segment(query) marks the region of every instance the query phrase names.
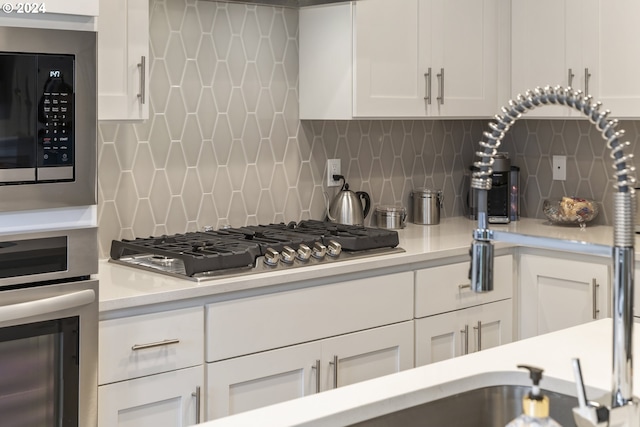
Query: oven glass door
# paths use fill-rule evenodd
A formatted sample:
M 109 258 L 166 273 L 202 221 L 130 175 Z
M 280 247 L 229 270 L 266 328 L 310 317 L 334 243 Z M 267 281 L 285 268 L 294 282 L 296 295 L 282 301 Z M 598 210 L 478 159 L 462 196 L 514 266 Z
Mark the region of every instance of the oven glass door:
M 0 395 L 0 410 L 3 425 L 18 427 L 37 426 L 50 426 L 65 427 L 78 426 L 79 340 L 79 316 L 46 321 L 7 327 L 0 329 L 0 376 L 3 384 Z

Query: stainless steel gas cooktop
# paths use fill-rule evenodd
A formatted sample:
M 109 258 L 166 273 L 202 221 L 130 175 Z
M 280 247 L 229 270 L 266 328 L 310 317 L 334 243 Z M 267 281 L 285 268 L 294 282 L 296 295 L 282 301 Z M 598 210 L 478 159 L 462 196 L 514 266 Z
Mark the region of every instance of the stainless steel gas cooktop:
M 279 269 L 298 268 L 312 265 L 327 264 L 357 258 L 404 252 L 398 245 L 398 233 L 393 230 L 344 225 L 311 220 L 298 223 L 261 225 L 145 238 L 112 242 L 110 261 L 195 281 L 211 280 L 216 278 L 259 273 Z

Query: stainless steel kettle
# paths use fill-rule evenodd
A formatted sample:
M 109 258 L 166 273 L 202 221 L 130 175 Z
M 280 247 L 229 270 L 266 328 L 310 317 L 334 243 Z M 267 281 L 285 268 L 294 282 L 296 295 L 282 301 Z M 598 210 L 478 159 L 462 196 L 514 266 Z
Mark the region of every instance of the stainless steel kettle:
M 336 175 L 334 179 L 339 179 L 343 180 L 343 185 L 341 189 L 334 198 L 327 208 L 327 217 L 330 222 L 351 225 L 364 225 L 364 220 L 370 211 L 371 202 L 369 194 L 363 191 L 354 192 L 349 190 L 349 186 L 346 182 L 344 176 L 340 175 Z M 362 204 L 361 198 L 365 201 L 364 208 Z

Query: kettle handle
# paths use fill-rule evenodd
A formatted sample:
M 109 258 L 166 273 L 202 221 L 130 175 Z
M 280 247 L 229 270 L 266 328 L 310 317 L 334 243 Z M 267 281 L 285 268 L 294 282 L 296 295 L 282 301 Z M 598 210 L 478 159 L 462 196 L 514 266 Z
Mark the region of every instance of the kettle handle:
M 364 209 L 363 218 L 366 218 L 370 210 L 371 205 L 371 201 L 370 197 L 368 193 L 363 191 L 359 191 L 355 193 L 358 197 L 365 200 L 365 205 Z

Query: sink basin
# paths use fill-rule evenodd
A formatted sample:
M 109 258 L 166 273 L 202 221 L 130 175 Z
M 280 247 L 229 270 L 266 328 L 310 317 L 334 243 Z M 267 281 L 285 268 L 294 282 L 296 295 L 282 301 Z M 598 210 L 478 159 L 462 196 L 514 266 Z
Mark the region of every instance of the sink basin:
M 426 427 L 454 426 L 459 427 L 471 427 L 504 426 L 510 421 L 522 413 L 522 397 L 530 390 L 530 386 L 516 385 L 497 385 L 479 388 L 467 391 L 364 421 L 351 425 L 361 427 L 381 427 L 396 426 L 411 427 L 415 426 Z M 564 427 L 577 425 L 573 422 L 572 408 L 579 406 L 576 397 L 550 391 L 542 390 L 550 398 L 550 416 Z

